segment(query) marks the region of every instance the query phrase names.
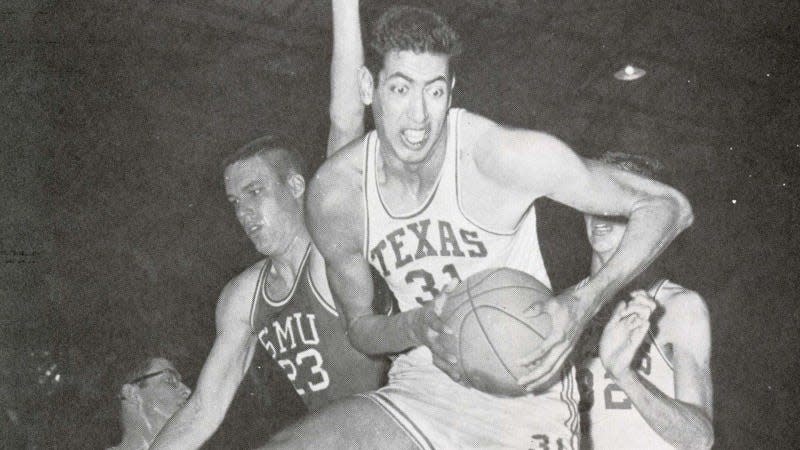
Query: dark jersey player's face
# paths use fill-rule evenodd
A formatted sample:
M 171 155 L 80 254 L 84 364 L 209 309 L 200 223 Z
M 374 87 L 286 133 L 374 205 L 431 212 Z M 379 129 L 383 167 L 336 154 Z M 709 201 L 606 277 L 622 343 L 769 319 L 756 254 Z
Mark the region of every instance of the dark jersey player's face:
M 296 196 L 287 184 L 275 172 L 272 166 L 263 160 L 261 156 L 254 156 L 245 160 L 235 162 L 225 169 L 225 187 L 228 200 L 234 207 L 237 218 L 243 229 L 258 251 L 264 255 L 275 255 L 287 249 L 303 223 L 301 194 Z
M 376 126 L 383 145 L 393 150 L 388 154 L 407 164 L 415 164 L 425 161 L 430 155 L 432 150 L 440 145 L 451 97 L 451 81 L 448 69 L 449 57 L 443 54 L 419 53 L 404 51 L 391 51 L 384 57 L 384 65 L 378 76 L 377 87 L 374 92 L 373 104 Z

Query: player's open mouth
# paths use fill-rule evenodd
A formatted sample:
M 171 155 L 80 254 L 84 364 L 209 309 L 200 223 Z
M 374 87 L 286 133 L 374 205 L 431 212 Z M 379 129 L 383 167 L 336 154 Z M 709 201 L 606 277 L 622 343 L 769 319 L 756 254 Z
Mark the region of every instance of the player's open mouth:
M 604 223 L 595 223 L 594 225 L 593 223 L 592 231 L 594 235 L 604 235 L 610 232 L 612 228 L 610 224 Z
M 414 129 L 406 129 L 401 132 L 401 137 L 405 144 L 410 148 L 417 149 L 423 146 L 427 139 L 427 130 L 425 129 L 418 130 Z
M 260 224 L 253 224 L 255 225 L 251 225 L 245 226 L 245 230 L 248 235 L 254 234 L 258 232 L 262 227 Z

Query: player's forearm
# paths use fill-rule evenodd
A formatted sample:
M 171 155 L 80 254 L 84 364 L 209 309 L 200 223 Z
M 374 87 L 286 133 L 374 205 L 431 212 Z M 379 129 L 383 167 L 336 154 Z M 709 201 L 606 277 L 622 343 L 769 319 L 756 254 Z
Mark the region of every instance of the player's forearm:
M 156 437 L 151 445 L 151 450 L 182 449 L 188 449 L 199 448 L 210 438 L 219 426 L 224 418 L 225 408 L 213 408 L 208 405 L 204 407 L 198 398 L 190 398 L 184 406 L 172 416 Z
M 381 355 L 401 352 L 413 347 L 422 345 L 422 340 L 415 334 L 413 326 L 417 314 L 421 313 L 421 307 L 413 310 L 389 316 L 377 315 L 363 316 L 351 321 L 348 327 L 348 334 L 351 344 L 362 353 L 369 355 Z
M 665 195 L 647 197 L 638 203 L 630 215 L 626 231 L 616 252 L 595 276 L 591 278 L 584 288 L 576 293 L 583 308 L 583 317 L 587 320 L 591 317 L 608 301 L 639 274 L 684 230 L 692 223 L 693 217 L 691 207 L 687 199 L 675 189 L 669 189 Z
M 345 142 L 330 143 L 328 151 L 329 155 L 342 145 L 363 133 L 364 107 L 361 103 L 358 89 L 357 74 L 359 68 L 364 64 L 358 0 L 332 0 L 333 30 L 333 47 L 331 65 L 331 101 L 329 111 L 331 126 L 330 140 L 334 139 Z
M 618 386 L 623 389 L 636 408 L 653 430 L 669 443 L 679 449 L 703 449 L 710 448 L 714 440 L 713 428 L 709 417 L 698 407 L 672 398 L 666 395 L 655 386 L 636 372 L 630 371 L 623 376 L 615 379 Z

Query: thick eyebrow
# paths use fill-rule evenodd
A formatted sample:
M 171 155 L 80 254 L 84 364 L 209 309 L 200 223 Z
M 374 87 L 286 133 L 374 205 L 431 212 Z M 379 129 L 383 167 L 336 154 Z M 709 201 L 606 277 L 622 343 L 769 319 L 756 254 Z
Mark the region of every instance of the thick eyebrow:
M 401 78 L 412 84 L 414 84 L 416 81 L 401 72 L 395 72 L 386 77 L 387 81 L 392 78 L 397 77 Z M 443 74 L 437 77 L 424 83 L 425 86 L 427 86 L 440 81 L 447 83 L 447 79 Z

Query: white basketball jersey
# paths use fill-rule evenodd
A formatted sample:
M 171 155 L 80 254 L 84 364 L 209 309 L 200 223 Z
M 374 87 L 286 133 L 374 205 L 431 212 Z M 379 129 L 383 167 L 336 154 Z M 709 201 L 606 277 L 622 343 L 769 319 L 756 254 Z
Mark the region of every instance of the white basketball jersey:
M 614 381 L 603 365 L 596 353 L 588 358 L 579 371 L 579 379 L 583 387 L 583 395 L 582 402 L 590 403 L 588 418 L 582 425 L 591 437 L 591 444 L 585 447 L 593 449 L 670 449 L 674 448 L 659 436 L 642 417 L 625 393 Z M 633 364 L 639 373 L 667 396 L 674 398 L 674 377 L 673 368 L 664 351 L 656 342 L 649 331 Z M 658 292 L 667 280 L 662 280 L 650 292 L 657 300 Z M 601 326 L 600 333 L 606 322 L 602 322 Z
M 439 296 L 441 289 L 456 280 L 462 280 L 483 269 L 495 267 L 509 267 L 529 273 L 545 284 L 550 285 L 539 248 L 534 207 L 530 208 L 513 230 L 491 230 L 481 225 L 478 218 L 474 221 L 464 213 L 458 184 L 461 179 L 458 166 L 459 156 L 459 118 L 463 110 L 453 108 L 449 111 L 447 128 L 446 155 L 436 184 L 426 201 L 413 212 L 400 215 L 389 210 L 381 195 L 376 178 L 376 162 L 380 143 L 375 131 L 371 132 L 366 140 L 366 156 L 364 160 L 365 225 L 364 256 L 384 277 L 397 298 L 401 312 L 412 309 Z
M 448 116 L 445 156 L 438 179 L 428 198 L 413 212 L 401 214 L 391 211 L 383 200 L 376 177 L 376 163 L 380 142 L 374 130 L 366 139 L 364 165 L 365 220 L 364 255 L 384 278 L 396 297 L 401 311 L 413 309 L 438 297 L 445 286 L 488 268 L 508 267 L 527 272 L 550 287 L 539 246 L 534 208 L 528 210 L 512 230 L 491 230 L 463 212 L 459 183 L 464 178 L 459 172 L 459 119 L 463 110 L 451 109 Z M 424 345 L 396 356 L 389 375 L 389 383 L 373 396 L 410 433 L 415 433 L 438 448 L 544 448 L 575 449 L 578 444 L 578 396 L 573 369 L 569 366 L 562 371 L 562 379 L 542 393 L 510 398 L 493 396 L 455 383 L 433 364 L 430 349 Z

